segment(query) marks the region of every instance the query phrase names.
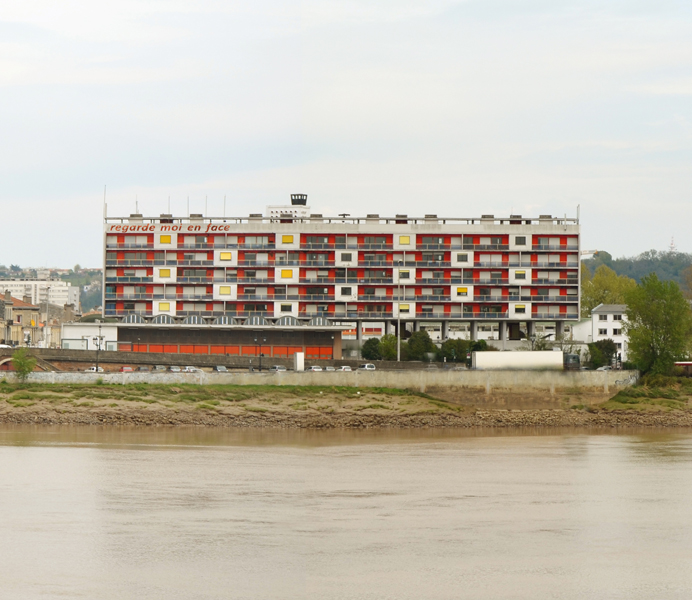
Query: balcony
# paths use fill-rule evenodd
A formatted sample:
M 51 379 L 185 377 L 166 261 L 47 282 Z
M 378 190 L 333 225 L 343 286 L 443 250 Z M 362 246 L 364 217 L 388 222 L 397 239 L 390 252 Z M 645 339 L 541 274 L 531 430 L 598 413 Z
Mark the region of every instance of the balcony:
M 534 268 L 551 268 L 572 269 L 576 269 L 580 266 L 577 264 L 572 264 L 565 262 L 532 262 L 522 261 L 520 265 L 521 267 Z
M 577 313 L 569 314 L 554 314 L 542 312 L 534 312 L 531 316 L 532 319 L 558 320 L 579 320 L 579 317 Z
M 107 243 L 106 246 L 107 249 L 149 249 L 153 250 L 153 244 L 143 243 L 145 244 L 127 243 Z
M 272 262 L 266 261 L 261 261 L 241 260 L 237 261 L 237 265 L 237 266 L 259 268 L 265 268 L 279 266 Z M 227 265 L 235 267 L 236 265 Z
M 474 267 L 497 268 L 520 267 L 520 261 L 504 261 L 500 262 L 486 261 L 474 261 Z
M 483 286 L 505 285 L 509 285 L 509 279 L 505 278 L 486 280 L 476 279 L 464 277 L 462 280 L 463 284 Z
M 578 285 L 578 279 L 574 278 L 564 279 L 540 279 L 536 278 L 531 280 L 531 285 L 541 284 L 556 285 Z
M 106 284 L 111 283 L 152 283 L 153 281 L 152 276 L 107 276 L 105 279 Z
M 473 301 L 486 302 L 504 303 L 510 301 L 518 301 L 520 296 L 516 295 L 500 296 L 494 295 L 474 295 Z
M 578 296 L 548 296 L 536 295 L 532 296 L 522 295 L 520 300 L 523 301 L 537 303 L 569 303 L 578 304 Z
M 462 318 L 467 319 L 493 320 L 504 319 L 508 319 L 508 311 L 503 312 L 489 313 L 481 313 L 463 312 Z
M 346 249 L 346 243 L 313 243 L 305 242 L 300 244 L 300 248 L 306 250 L 325 250 Z
M 151 294 L 143 293 L 133 293 L 127 294 L 123 293 L 111 292 L 105 291 L 105 301 L 130 300 L 151 300 L 152 296 Z
M 417 244 L 416 249 L 418 251 L 433 251 L 437 250 L 448 251 L 458 251 L 462 250 L 462 246 L 453 246 L 449 244 L 421 244 Z
M 166 260 L 166 266 L 177 266 L 181 267 L 186 266 L 213 266 L 214 262 L 205 258 L 204 260 Z
M 557 251 L 571 251 L 575 252 L 579 250 L 577 246 L 563 245 L 538 244 L 537 244 L 532 244 L 532 250 Z
M 509 250 L 509 244 L 472 244 L 464 242 L 462 248 L 464 250 Z

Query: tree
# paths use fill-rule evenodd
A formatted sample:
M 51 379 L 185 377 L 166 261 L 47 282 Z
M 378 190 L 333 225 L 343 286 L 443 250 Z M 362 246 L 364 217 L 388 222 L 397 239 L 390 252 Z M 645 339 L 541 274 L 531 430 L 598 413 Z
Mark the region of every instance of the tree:
M 437 360 L 442 361 L 446 358 L 447 362 L 452 363 L 457 362 L 462 363 L 466 363 L 466 356 L 469 351 L 470 345 L 469 341 L 461 339 L 449 339 L 443 342 L 437 354 Z
M 612 339 L 607 339 L 588 344 L 590 359 L 589 361 L 592 368 L 596 369 L 602 366 L 610 365 L 617 351 L 617 347 L 615 343 Z
M 27 380 L 29 374 L 34 370 L 36 363 L 36 359 L 29 355 L 26 348 L 20 348 L 13 353 L 11 361 L 18 379 L 23 383 Z
M 397 336 L 390 334 L 385 334 L 379 341 L 379 352 L 382 360 L 397 360 Z
M 629 341 L 628 351 L 630 360 L 636 364 L 640 370 L 646 373 L 670 374 L 677 359 L 684 357 L 692 328 L 692 312 L 677 283 L 670 281 L 661 281 L 654 272 L 643 278 L 640 284 L 626 294 L 625 300 L 627 304 L 627 321 L 622 324 Z
M 582 317 L 589 317 L 592 310 L 600 304 L 625 304 L 625 294 L 636 287 L 636 282 L 632 279 L 623 275 L 618 276 L 615 271 L 604 265 L 600 265 L 596 270 L 592 278 L 582 284 L 582 294 L 581 299 L 582 313 Z
M 427 331 L 417 331 L 412 334 L 407 343 L 408 353 L 408 360 L 427 360 L 426 353 L 435 352 L 436 348 Z
M 687 299 L 692 299 L 692 265 L 683 270 L 681 274 L 682 284 L 683 293 Z
M 363 345 L 361 349 L 361 355 L 363 359 L 370 360 L 381 360 L 380 347 L 380 340 L 377 338 L 369 338 Z

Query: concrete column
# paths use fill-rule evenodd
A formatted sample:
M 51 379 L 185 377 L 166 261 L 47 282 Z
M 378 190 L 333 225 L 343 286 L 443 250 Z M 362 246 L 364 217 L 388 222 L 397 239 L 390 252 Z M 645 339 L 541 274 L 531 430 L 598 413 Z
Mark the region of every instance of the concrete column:
M 394 334 L 395 328 L 395 324 L 389 321 L 385 321 L 385 334 L 387 335 Z
M 507 330 L 507 323 L 504 321 L 500 321 L 499 326 L 499 336 L 501 343 L 502 350 L 506 350 Z
M 362 322 L 357 320 L 356 324 L 357 336 L 357 340 L 358 352 L 360 356 L 360 354 L 363 343 Z
M 449 336 L 449 321 L 442 321 L 441 326 L 441 337 L 442 341 L 445 341 Z
M 555 335 L 556 339 L 560 336 L 564 335 L 564 322 L 562 321 L 556 321 L 555 326 Z
M 532 321 L 528 321 L 526 322 L 527 336 L 529 338 L 531 338 L 531 336 L 535 335 L 535 323 Z
M 478 338 L 478 325 L 476 321 L 471 321 L 470 324 L 470 339 L 475 342 Z
M 420 331 L 420 327 L 421 325 L 420 321 L 416 320 L 415 322 L 414 320 L 414 332 L 416 332 Z

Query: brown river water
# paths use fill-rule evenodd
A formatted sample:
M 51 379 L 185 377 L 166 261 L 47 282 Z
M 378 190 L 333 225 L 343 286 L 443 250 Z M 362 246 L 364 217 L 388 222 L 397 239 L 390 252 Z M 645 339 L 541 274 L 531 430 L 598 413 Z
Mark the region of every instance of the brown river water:
M 692 432 L 545 432 L 541 434 L 437 431 L 381 432 L 230 431 L 195 429 L 36 428 L 0 427 L 0 599 L 5 600 L 62 599 L 452 599 L 692 599 Z

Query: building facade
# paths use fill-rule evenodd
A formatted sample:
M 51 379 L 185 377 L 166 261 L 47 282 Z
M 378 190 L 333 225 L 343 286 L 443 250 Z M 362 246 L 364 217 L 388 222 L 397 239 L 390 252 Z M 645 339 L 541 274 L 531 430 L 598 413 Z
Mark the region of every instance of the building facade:
M 59 279 L 5 279 L 0 282 L 2 286 L 2 293 L 9 291 L 12 296 L 20 298 L 26 297 L 30 298 L 31 303 L 36 304 L 47 303 L 63 307 L 68 304 L 73 305 L 75 310 L 79 310 L 80 291 L 79 287 L 74 287 L 68 282 L 63 281 Z
M 520 325 L 525 334 L 533 334 L 536 322 L 552 322 L 559 334 L 565 322 L 579 319 L 579 221 L 548 216 L 495 218 L 492 214 L 473 219 L 369 215 L 358 219 L 345 214 L 332 218 L 311 214 L 302 196 L 299 202 L 284 208 L 271 206 L 266 217 L 258 214 L 243 218 L 174 217 L 170 214 L 147 219 L 137 213 L 127 218 L 106 218 L 104 234 L 104 316 L 123 319 L 136 314 L 147 322 L 163 315 L 179 322 L 193 315 L 211 323 L 220 318 L 245 319 L 257 317 L 273 320 L 290 317 L 306 323 L 317 317 L 337 323 L 355 323 L 359 333 L 365 323 L 382 323 L 386 332 L 393 332 L 398 321 L 416 330 L 422 323 L 441 322 L 443 340 L 451 322 L 467 322 L 472 340 L 476 337 L 478 323 L 499 323 L 499 339 L 520 339 Z
M 623 325 L 627 320 L 626 312 L 627 306 L 623 304 L 601 304 L 593 309 L 591 318 L 592 334 L 592 341 L 597 342 L 602 340 L 611 339 L 616 345 L 618 353 L 620 353 L 622 362 L 628 361 L 628 339 L 624 331 Z
M 35 345 L 42 336 L 41 329 L 39 307 L 31 304 L 28 297 L 21 299 L 12 297 L 9 291 L 0 298 L 0 328 L 2 332 L 0 342 L 12 346 Z

